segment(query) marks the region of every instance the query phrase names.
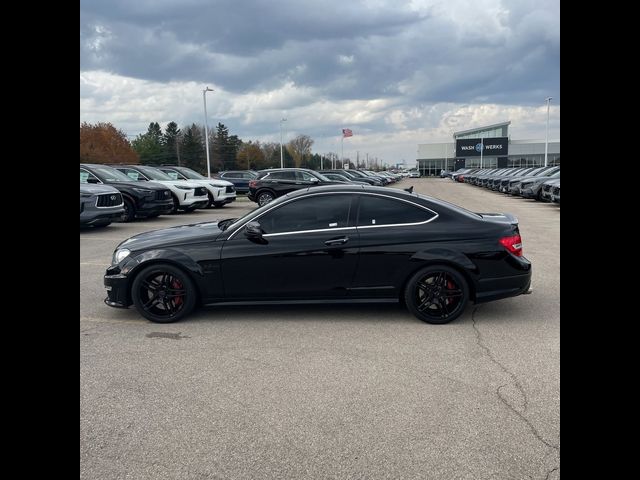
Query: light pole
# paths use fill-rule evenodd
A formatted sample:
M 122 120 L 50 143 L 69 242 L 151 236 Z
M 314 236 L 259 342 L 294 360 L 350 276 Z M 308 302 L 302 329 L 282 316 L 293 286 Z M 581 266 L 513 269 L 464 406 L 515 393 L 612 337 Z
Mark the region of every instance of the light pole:
M 286 118 L 282 118 L 280 121 L 280 154 L 281 164 L 281 168 L 284 168 L 283 163 L 283 148 L 282 143 L 283 139 L 282 128 L 282 123 L 288 120 Z
M 215 91 L 207 86 L 203 91 L 204 114 L 205 120 L 205 143 L 206 147 L 207 165 L 207 176 L 210 180 L 211 177 L 210 172 L 210 156 L 209 152 L 208 133 L 207 113 L 206 98 L 206 91 Z
M 545 157 L 544 166 L 547 167 L 548 160 L 548 142 L 549 120 L 549 108 L 552 97 L 548 97 L 544 100 L 547 102 L 547 119 L 546 128 L 545 149 Z

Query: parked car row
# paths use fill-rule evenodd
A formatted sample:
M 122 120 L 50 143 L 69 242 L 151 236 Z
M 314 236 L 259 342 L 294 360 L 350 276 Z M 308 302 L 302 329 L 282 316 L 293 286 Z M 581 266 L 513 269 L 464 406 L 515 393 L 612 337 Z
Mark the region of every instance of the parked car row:
M 399 181 L 403 176 L 389 172 L 374 172 L 366 170 L 346 169 L 327 170 L 317 171 L 300 168 L 277 168 L 258 171 L 256 178 L 249 181 L 248 198 L 261 206 L 265 205 L 277 198 L 294 191 L 315 186 L 349 184 L 360 185 L 383 186 Z
M 520 196 L 524 198 L 531 198 L 542 201 L 560 202 L 560 166 L 547 166 L 545 167 L 519 167 L 484 169 L 462 169 L 451 174 L 451 178 L 455 181 L 469 183 L 473 185 L 480 186 L 503 193 Z
M 209 179 L 188 168 L 173 166 L 154 167 L 142 165 L 122 165 L 80 164 L 80 193 L 81 225 L 105 226 L 114 221 L 130 222 L 137 218 L 151 218 L 180 211 L 191 212 L 199 208 L 221 207 L 236 200 L 236 193 L 233 184 L 227 181 L 218 179 Z

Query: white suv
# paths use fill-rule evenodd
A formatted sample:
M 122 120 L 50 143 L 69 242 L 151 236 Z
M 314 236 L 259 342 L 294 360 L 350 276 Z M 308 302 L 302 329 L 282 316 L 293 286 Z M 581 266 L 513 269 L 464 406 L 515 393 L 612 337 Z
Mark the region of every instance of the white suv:
M 206 187 L 209 193 L 209 207 L 221 208 L 227 203 L 235 202 L 237 193 L 235 189 L 234 184 L 228 181 L 214 178 L 207 178 L 193 170 L 187 167 L 175 166 L 159 166 L 158 169 L 174 179 L 182 179 Z
M 115 168 L 128 176 L 135 181 L 151 181 L 165 185 L 171 190 L 174 204 L 173 214 L 178 210 L 190 212 L 198 208 L 206 208 L 209 202 L 209 200 L 206 189 L 196 183 L 173 179 L 158 169 L 150 166 L 136 165 L 111 165 Z

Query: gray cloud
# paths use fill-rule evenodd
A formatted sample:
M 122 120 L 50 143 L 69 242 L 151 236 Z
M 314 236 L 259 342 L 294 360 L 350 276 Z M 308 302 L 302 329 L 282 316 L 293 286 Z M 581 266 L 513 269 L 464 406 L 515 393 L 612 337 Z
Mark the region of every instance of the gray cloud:
M 82 0 L 80 38 L 81 72 L 103 72 L 157 84 L 208 84 L 236 99 L 268 95 L 268 106 L 261 109 L 247 102 L 247 112 L 240 112 L 231 100 L 220 102 L 221 116 L 256 134 L 271 125 L 282 110 L 297 111 L 302 118 L 305 108 L 316 108 L 324 102 L 335 106 L 325 111 L 328 118 L 337 105 L 352 104 L 350 122 L 366 132 L 416 128 L 424 121 L 437 126 L 433 105 L 499 104 L 509 108 L 516 106 L 537 107 L 548 94 L 559 104 L 559 0 L 485 0 L 471 1 L 389 0 L 313 1 L 285 0 L 135 0 Z M 108 90 L 80 85 L 85 107 L 109 100 Z M 356 115 L 372 99 L 386 102 L 368 115 Z M 315 130 L 319 133 L 329 128 L 329 121 L 319 120 Z M 192 121 L 201 121 L 194 112 Z

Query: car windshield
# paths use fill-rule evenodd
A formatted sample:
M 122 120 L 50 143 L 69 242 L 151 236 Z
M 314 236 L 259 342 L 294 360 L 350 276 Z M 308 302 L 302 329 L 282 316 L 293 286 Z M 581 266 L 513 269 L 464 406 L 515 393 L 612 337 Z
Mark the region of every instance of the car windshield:
M 331 180 L 322 174 L 316 171 L 311 172 L 318 178 L 322 181 L 331 181 Z
M 125 181 L 129 182 L 133 180 L 130 177 L 119 171 L 114 168 L 106 166 L 101 166 L 99 167 L 92 167 L 92 171 L 100 180 L 104 182 L 119 181 Z
M 163 172 L 155 168 L 151 167 L 139 166 L 138 169 L 148 177 L 152 180 L 171 181 L 173 179 Z
M 206 180 L 208 178 L 200 174 L 195 171 L 185 167 L 179 167 L 175 169 L 178 170 L 183 175 L 189 179 Z

